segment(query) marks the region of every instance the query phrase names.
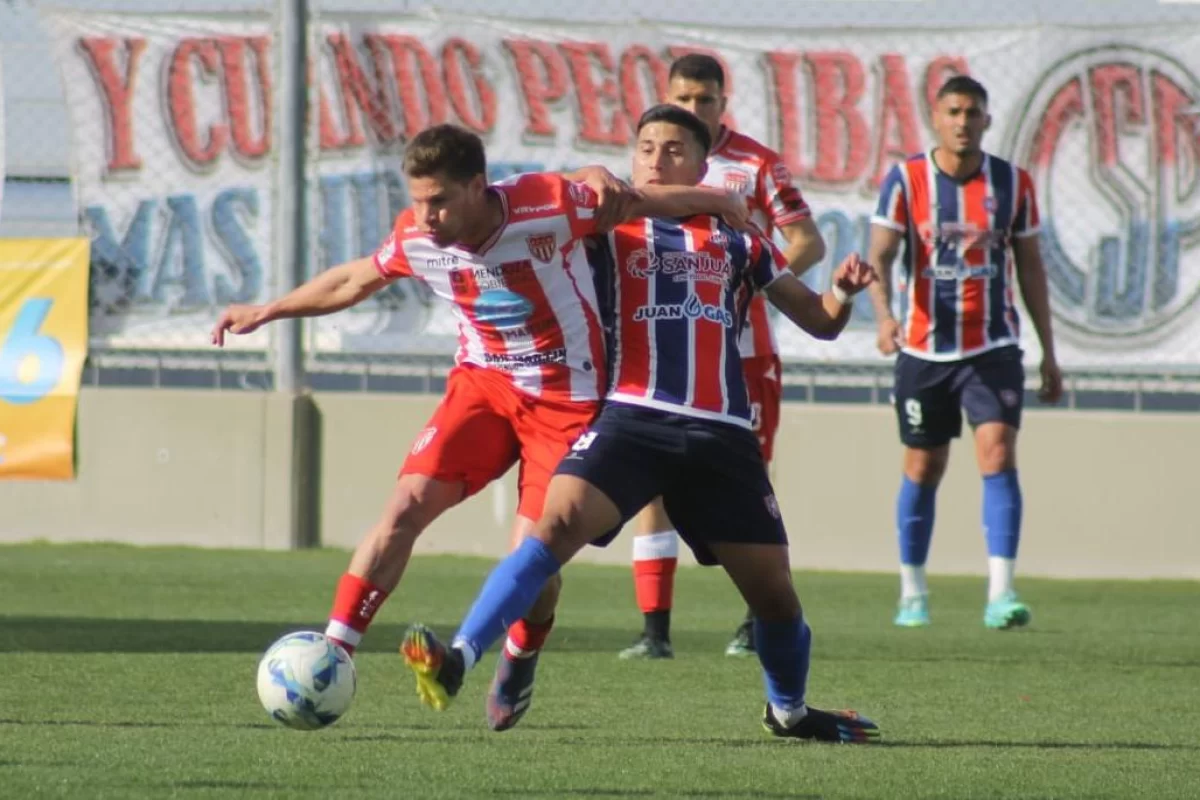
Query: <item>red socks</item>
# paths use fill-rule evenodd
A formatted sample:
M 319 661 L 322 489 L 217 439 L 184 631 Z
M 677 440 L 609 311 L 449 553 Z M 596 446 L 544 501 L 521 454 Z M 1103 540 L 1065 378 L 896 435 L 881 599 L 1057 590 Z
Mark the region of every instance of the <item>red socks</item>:
M 543 647 L 554 623 L 554 617 L 544 623 L 536 623 L 523 619 L 519 620 L 509 628 L 504 650 L 505 655 L 511 659 L 528 657 L 533 655 Z
M 674 531 L 664 531 L 648 535 L 635 537 L 633 547 L 633 567 L 636 599 L 640 610 L 644 613 L 670 610 L 672 606 L 674 582 L 678 558 L 678 537 Z
M 346 573 L 341 578 L 338 584 L 325 635 L 334 640 L 352 656 L 364 633 L 389 593 L 354 574 Z

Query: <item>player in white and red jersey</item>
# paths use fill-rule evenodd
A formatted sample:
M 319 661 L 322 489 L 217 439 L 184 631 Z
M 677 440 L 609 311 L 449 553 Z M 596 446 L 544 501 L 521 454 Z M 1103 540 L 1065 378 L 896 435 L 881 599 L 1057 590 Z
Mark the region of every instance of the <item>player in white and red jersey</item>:
M 800 276 L 823 257 L 826 248 L 809 208 L 779 154 L 750 137 L 727 128 L 722 121 L 726 110 L 725 77 L 720 61 L 706 54 L 688 54 L 676 60 L 670 68 L 667 101 L 690 111 L 707 124 L 713 142 L 702 183 L 727 190 L 745 199 L 752 221 L 770 237 L 777 232 L 788 242 L 784 253 L 791 271 Z M 643 633 L 633 645 L 620 653 L 622 658 L 660 658 L 673 656 L 669 634 L 674 576 L 677 564 L 678 538 L 660 502 L 654 502 L 637 519 L 638 533 L 633 546 L 633 567 L 636 599 L 644 619 Z M 754 430 L 767 462 L 771 462 L 779 422 L 782 394 L 782 367 L 764 296 L 756 293 L 750 303 L 746 325 L 738 341 L 750 401 Z M 748 613 L 725 651 L 729 655 L 747 655 L 753 652 L 752 626 Z
M 936 492 L 948 462 L 950 441 L 961 434 L 963 411 L 972 427 L 983 484 L 983 519 L 989 557 L 989 588 L 983 623 L 997 630 L 1028 624 L 1031 611 L 1018 597 L 1012 585 L 1023 511 L 1014 453 L 1026 389 L 1013 289 L 1016 277 L 1042 347 L 1042 401 L 1056 403 L 1061 392 L 1061 374 L 1055 358 L 1047 281 L 1038 244 L 1038 215 L 1033 183 L 1024 169 L 982 151 L 981 140 L 990 122 L 985 88 L 968 76 L 954 76 L 939 89 L 933 117 L 938 146 L 893 167 L 882 186 L 877 214 L 872 220 L 870 251 L 881 270 L 881 283 L 872 290 L 881 353 L 897 354 L 893 395 L 904 453 L 903 476 L 896 509 L 901 562 L 901 597 L 894 623 L 908 628 L 929 625 L 925 566 L 933 530 Z M 905 247 L 904 269 L 908 300 L 904 327 L 893 317 L 887 277 L 902 243 Z
M 214 344 L 222 345 L 225 332 L 248 333 L 273 319 L 324 315 L 352 306 L 399 277 L 416 277 L 452 304 L 459 323 L 460 345 L 443 400 L 411 448 L 381 518 L 360 543 L 338 585 L 326 633 L 353 652 L 378 609 L 400 580 L 417 537 L 435 518 L 520 463 L 519 501 L 513 539 L 518 542 L 541 513 L 548 479 L 568 445 L 593 417 L 606 384 L 605 347 L 593 282 L 580 240 L 593 234 L 630 213 L 695 213 L 703 209 L 742 218 L 744 211 L 722 192 L 699 190 L 638 193 L 600 178 L 599 192 L 613 196 L 603 209 L 597 189 L 554 174 L 527 174 L 501 185 L 487 185 L 484 145 L 475 134 L 453 125 L 439 125 L 418 133 L 405 148 L 404 167 L 412 206 L 398 216 L 393 232 L 373 256 L 334 267 L 275 302 L 259 306 L 230 306 L 212 331 Z M 551 625 L 559 586 L 550 585 L 528 617 L 513 624 L 512 638 L 531 671 Z
M 411 626 L 402 649 L 427 703 L 443 709 L 460 690 L 467 671 L 503 632 L 506 619 L 520 618 L 546 582 L 588 542 L 603 546 L 648 502 L 659 495 L 700 564 L 721 564 L 752 608 L 767 698 L 762 722 L 775 736 L 864 744 L 879 740 L 878 726 L 852 712 L 828 712 L 806 705 L 806 690 L 811 634 L 792 583 L 786 534 L 763 456 L 753 433 L 745 382 L 737 357 L 737 337 L 744 323 L 749 291 L 764 290 L 773 304 L 804 330 L 822 338 L 836 338 L 850 317 L 850 296 L 874 280 L 874 271 L 853 254 L 834 271 L 834 290 L 818 296 L 791 274 L 782 255 L 762 233 L 739 233 L 711 216 L 683 219 L 632 220 L 617 226 L 605 239 L 609 257 L 594 262 L 611 272 L 616 313 L 612 385 L 601 413 L 561 461 L 549 486 L 544 513 L 528 538 L 490 574 L 449 649 L 424 625 Z M 698 181 L 710 141 L 705 124 L 686 110 L 665 103 L 648 110 L 639 121 L 633 176 L 635 187 Z

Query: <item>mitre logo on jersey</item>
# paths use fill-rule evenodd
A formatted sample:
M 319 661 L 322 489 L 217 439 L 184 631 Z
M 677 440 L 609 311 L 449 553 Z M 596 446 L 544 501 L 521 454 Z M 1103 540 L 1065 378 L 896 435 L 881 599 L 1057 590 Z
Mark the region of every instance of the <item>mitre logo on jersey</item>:
M 751 184 L 751 177 L 746 171 L 735 169 L 730 169 L 724 173 L 724 185 L 727 191 L 741 194 L 745 194 Z
M 1200 294 L 1200 239 L 1189 233 L 1200 227 L 1200 147 L 1197 118 L 1200 83 L 1181 60 L 1159 51 L 1123 44 L 1085 50 L 1059 61 L 1036 85 L 1011 142 L 1015 162 L 1027 166 L 1041 203 L 1042 250 L 1051 289 L 1052 307 L 1063 335 L 1091 347 L 1143 347 L 1178 331 L 1194 314 Z
M 381 265 L 385 265 L 395 256 L 396 246 L 395 235 L 393 231 L 388 237 L 378 252 L 377 262 Z
M 785 164 L 781 162 L 776 162 L 771 169 L 772 180 L 779 186 L 791 185 L 792 181 L 792 176 L 789 170 Z
M 537 260 L 543 263 L 549 264 L 552 260 L 557 250 L 557 245 L 556 234 L 552 233 L 547 233 L 535 234 L 528 236 L 526 240 L 529 251 Z

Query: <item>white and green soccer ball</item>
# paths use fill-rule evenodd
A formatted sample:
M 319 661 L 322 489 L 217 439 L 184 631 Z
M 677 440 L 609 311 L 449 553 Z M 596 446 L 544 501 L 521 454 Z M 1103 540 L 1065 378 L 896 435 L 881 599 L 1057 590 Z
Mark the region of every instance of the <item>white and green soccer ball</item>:
M 260 701 L 270 716 L 285 727 L 301 730 L 315 730 L 331 725 L 349 710 L 356 691 L 356 673 L 353 661 L 344 649 L 321 633 L 310 631 L 288 633 L 273 643 L 262 656 L 258 666 L 257 689 Z

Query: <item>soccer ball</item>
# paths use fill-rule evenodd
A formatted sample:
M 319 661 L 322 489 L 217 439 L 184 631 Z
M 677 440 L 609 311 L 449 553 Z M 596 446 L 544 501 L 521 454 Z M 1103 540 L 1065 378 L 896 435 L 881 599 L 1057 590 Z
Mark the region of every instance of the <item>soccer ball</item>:
M 258 665 L 257 688 L 259 699 L 270 716 L 285 727 L 301 730 L 313 730 L 329 726 L 348 711 L 356 690 L 356 671 L 352 660 L 345 650 L 321 633 L 309 631 L 288 633 L 273 643 L 263 655 Z

